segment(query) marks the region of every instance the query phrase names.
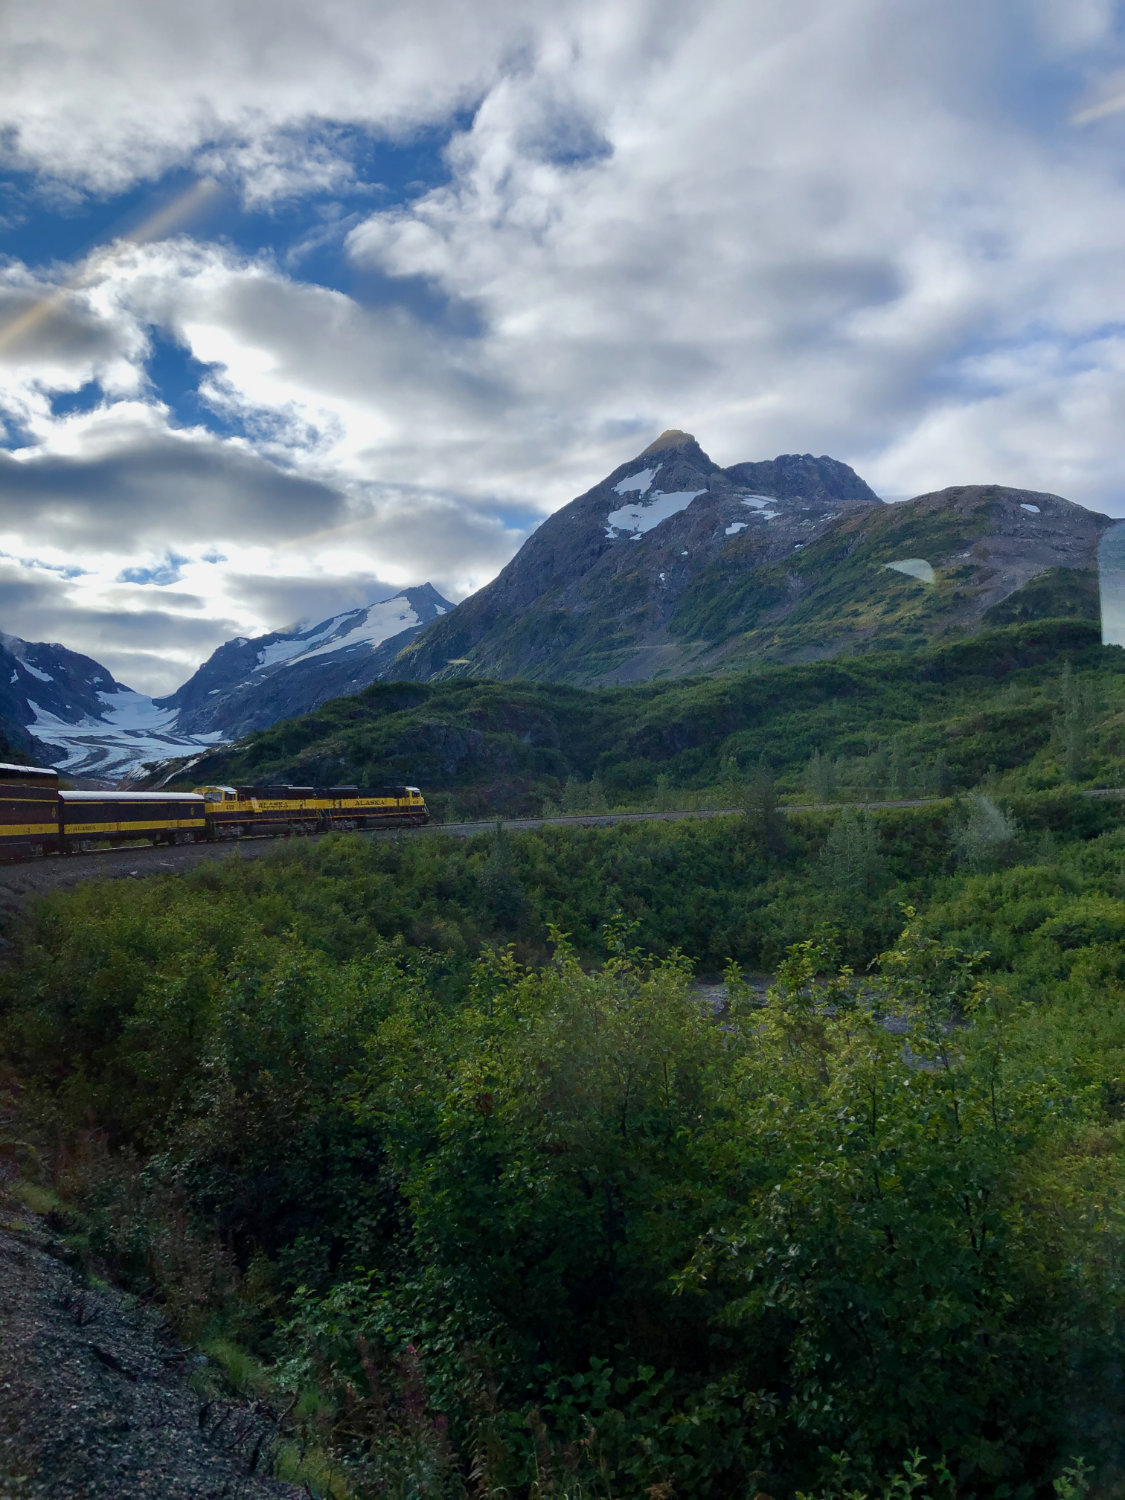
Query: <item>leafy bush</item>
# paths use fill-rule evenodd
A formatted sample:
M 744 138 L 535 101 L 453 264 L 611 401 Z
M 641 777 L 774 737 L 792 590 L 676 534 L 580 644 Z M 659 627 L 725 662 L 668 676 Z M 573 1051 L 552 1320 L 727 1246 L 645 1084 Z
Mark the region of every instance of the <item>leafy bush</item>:
M 312 1435 L 337 1444 L 358 1493 L 691 1495 L 906 1494 L 923 1483 L 950 1497 L 1047 1493 L 1077 1452 L 1096 1465 L 1107 1495 L 1122 1459 L 1115 1410 L 1121 1327 L 1121 1145 L 1125 1141 L 1122 832 L 1061 846 L 1055 864 L 947 875 L 948 812 L 792 819 L 783 857 L 760 851 L 742 819 L 374 843 L 347 837 L 140 885 L 91 884 L 43 903 L 19 935 L 22 964 L 4 976 L 3 1045 L 70 1143 L 66 1180 L 92 1241 L 145 1290 L 160 1289 L 189 1332 L 253 1354 L 296 1399 Z M 871 960 L 904 874 L 935 897 L 861 979 L 822 943 L 786 936 L 823 920 L 826 870 L 868 871 L 842 939 Z M 676 938 L 711 956 L 720 931 L 737 958 L 790 942 L 765 1005 L 732 964 L 721 1025 L 701 1001 Z M 573 916 L 581 947 L 547 924 Z M 427 934 L 439 948 L 412 947 L 401 933 Z

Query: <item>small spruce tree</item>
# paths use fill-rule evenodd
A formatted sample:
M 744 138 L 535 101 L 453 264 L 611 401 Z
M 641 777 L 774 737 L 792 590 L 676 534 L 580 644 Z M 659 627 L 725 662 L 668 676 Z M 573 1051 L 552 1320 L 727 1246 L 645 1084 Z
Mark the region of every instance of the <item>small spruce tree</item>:
M 721 807 L 728 809 L 737 808 L 742 805 L 745 787 L 745 778 L 739 767 L 737 759 L 732 753 L 721 757 L 719 771 L 720 778 L 719 793 Z
M 572 775 L 567 778 L 562 791 L 561 806 L 563 814 L 576 814 L 585 811 L 585 784 Z
M 850 910 L 877 887 L 884 872 L 884 861 L 879 849 L 878 831 L 874 819 L 866 810 L 845 806 L 833 822 L 818 860 L 818 877 L 837 908 Z
M 806 767 L 805 780 L 810 797 L 817 803 L 824 803 L 831 800 L 835 791 L 836 780 L 834 763 L 831 758 L 816 750 Z
M 1068 660 L 1062 668 L 1059 698 L 1059 709 L 1056 719 L 1056 733 L 1059 741 L 1060 759 L 1064 779 L 1069 782 L 1081 781 L 1086 772 L 1086 764 L 1089 754 L 1092 723 L 1095 715 L 1095 702 L 1091 684 L 1088 679 L 1076 677 Z
M 744 822 L 751 841 L 767 856 L 781 855 L 787 846 L 784 816 L 780 809 L 772 772 L 763 757 L 744 785 L 741 799 Z

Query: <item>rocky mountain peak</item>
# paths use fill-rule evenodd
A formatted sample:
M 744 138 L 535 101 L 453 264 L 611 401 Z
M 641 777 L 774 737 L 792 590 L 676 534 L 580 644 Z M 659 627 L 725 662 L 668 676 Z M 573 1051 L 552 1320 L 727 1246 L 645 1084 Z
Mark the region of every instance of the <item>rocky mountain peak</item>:
M 737 485 L 744 485 L 779 499 L 796 499 L 817 502 L 881 504 L 880 498 L 850 466 L 828 456 L 786 454 L 769 461 L 739 463 L 723 471 Z
M 176 711 L 178 726 L 193 733 L 218 732 L 225 738 L 268 726 L 280 718 L 307 712 L 331 698 L 357 691 L 379 677 L 389 648 L 392 657 L 423 628 L 455 608 L 428 582 L 369 605 L 345 611 L 313 625 L 250 639 L 240 637 L 221 646 L 176 693 L 159 703 Z
M 424 678 L 448 675 L 551 676 L 578 681 L 618 681 L 627 676 L 686 671 L 689 658 L 669 633 L 686 589 L 704 570 L 717 566 L 740 573 L 766 563 L 782 565 L 812 542 L 845 511 L 883 508 L 880 500 L 850 467 L 836 460 L 795 454 L 724 470 L 703 451 L 692 434 L 671 428 L 592 488 L 545 520 L 493 582 L 426 630 L 387 668 L 386 677 Z
M 697 441 L 693 435 L 677 429 L 667 429 L 656 439 L 643 450 L 639 457 L 643 458 L 658 453 L 664 452 L 670 449 L 699 448 Z

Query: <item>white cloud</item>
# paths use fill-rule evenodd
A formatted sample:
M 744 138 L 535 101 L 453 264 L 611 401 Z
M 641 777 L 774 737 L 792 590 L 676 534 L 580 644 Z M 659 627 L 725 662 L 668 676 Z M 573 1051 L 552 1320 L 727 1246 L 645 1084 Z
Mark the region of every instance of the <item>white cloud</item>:
M 665 426 L 689 426 L 721 463 L 809 449 L 847 459 L 877 487 L 900 495 L 977 479 L 1048 489 L 1117 512 L 1125 298 L 1125 200 L 1119 183 L 1121 46 L 1110 1 L 952 0 L 891 8 L 881 0 L 799 0 L 785 8 L 716 0 L 691 8 L 648 0 L 396 8 L 360 3 L 172 7 L 12 1 L 0 26 L 0 121 L 17 159 L 71 189 L 110 189 L 176 163 L 238 182 L 254 204 L 356 186 L 350 132 L 356 125 L 404 138 L 423 123 L 451 129 L 455 108 L 480 104 L 448 146 L 449 182 L 352 223 L 347 246 L 358 275 L 354 294 L 313 284 L 269 258 L 186 238 L 126 246 L 47 285 L 14 263 L 0 277 L 0 295 L 27 305 L 47 291 L 51 316 L 0 356 L 0 396 L 32 441 L 17 460 L 19 496 L 60 544 L 100 549 L 109 520 L 124 530 L 114 572 L 215 543 L 232 556 L 181 585 L 242 631 L 285 623 L 262 612 L 339 578 L 434 583 L 454 596 L 480 585 L 512 553 L 528 522 L 586 488 Z M 142 381 L 153 327 L 211 367 L 203 394 L 242 436 L 179 428 Z M 107 405 L 82 417 L 53 418 L 49 396 L 100 380 Z M 14 529 L 11 549 L 47 556 Z
M 0 23 L 0 131 L 10 131 L 16 161 L 64 182 L 97 191 L 115 191 L 206 151 L 209 169 L 246 179 L 251 198 L 264 195 L 264 172 L 283 195 L 301 187 L 318 160 L 327 181 L 339 176 L 346 147 L 332 144 L 332 126 L 359 126 L 398 136 L 467 104 L 494 79 L 503 57 L 527 39 L 526 7 L 515 0 L 491 0 L 487 25 L 477 9 L 449 0 L 433 0 L 424 8 L 345 0 L 312 7 L 300 0 L 251 0 L 233 7 L 224 0 L 197 0 L 190 5 L 152 5 L 143 0 L 116 0 L 112 6 L 93 6 L 81 0 L 7 0 Z M 302 154 L 286 137 L 320 122 L 315 147 Z

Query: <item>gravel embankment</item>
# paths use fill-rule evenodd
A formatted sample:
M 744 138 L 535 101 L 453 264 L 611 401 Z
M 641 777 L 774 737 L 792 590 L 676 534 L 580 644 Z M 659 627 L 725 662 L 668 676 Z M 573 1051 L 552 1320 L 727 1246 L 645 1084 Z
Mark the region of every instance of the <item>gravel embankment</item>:
M 158 1312 L 111 1288 L 92 1289 L 66 1258 L 66 1247 L 42 1219 L 0 1195 L 0 1500 L 199 1500 L 256 1500 L 260 1497 L 300 1497 L 305 1490 L 268 1478 L 277 1436 L 277 1418 L 264 1407 L 230 1397 L 206 1400 L 191 1382 L 202 1358 L 176 1347 Z

